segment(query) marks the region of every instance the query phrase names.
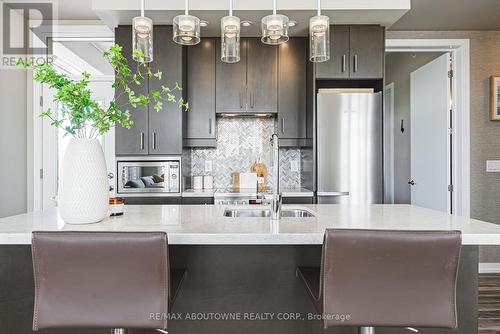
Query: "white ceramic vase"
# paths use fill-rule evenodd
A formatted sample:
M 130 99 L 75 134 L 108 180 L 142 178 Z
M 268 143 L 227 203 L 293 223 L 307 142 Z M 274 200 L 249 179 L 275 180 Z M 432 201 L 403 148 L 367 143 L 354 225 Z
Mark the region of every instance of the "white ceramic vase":
M 85 224 L 98 222 L 105 218 L 108 214 L 108 209 L 109 187 L 105 157 L 100 142 L 96 139 L 88 139 L 72 138 L 68 145 L 63 159 L 59 177 L 58 200 L 59 214 L 67 224 Z

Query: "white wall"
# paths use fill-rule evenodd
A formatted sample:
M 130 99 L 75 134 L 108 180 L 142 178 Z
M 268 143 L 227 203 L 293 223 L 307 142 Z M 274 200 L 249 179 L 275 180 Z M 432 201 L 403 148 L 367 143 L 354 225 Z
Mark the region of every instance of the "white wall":
M 0 217 L 8 216 L 26 212 L 27 208 L 27 112 L 27 76 L 25 70 L 14 70 L 0 69 Z

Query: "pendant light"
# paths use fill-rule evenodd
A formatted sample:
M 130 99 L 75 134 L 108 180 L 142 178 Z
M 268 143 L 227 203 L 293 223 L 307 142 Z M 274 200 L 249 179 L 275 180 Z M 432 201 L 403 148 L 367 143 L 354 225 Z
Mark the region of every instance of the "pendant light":
M 144 0 L 141 0 L 141 16 L 134 17 L 132 22 L 133 28 L 132 45 L 134 50 L 136 49 L 142 52 L 144 56 L 144 62 L 148 63 L 153 61 L 153 22 L 151 19 L 144 16 Z M 137 57 L 133 56 L 134 61 L 142 61 Z
M 310 51 L 310 62 L 322 62 L 326 61 L 330 59 L 330 32 L 329 17 L 321 14 L 321 0 L 318 1 L 317 15 L 310 18 L 309 27 Z
M 221 21 L 221 61 L 228 63 L 235 63 L 240 61 L 240 19 L 233 15 L 233 2 L 234 1 L 230 0 L 229 5 L 229 15 L 222 18 Z
M 173 21 L 173 41 L 179 44 L 184 45 L 197 45 L 200 41 L 200 19 L 195 16 L 189 15 L 188 8 L 189 7 L 188 0 L 185 0 L 185 14 L 176 16 Z
M 264 17 L 261 22 L 262 24 L 262 34 L 261 41 L 266 44 L 275 45 L 281 44 L 287 42 L 289 38 L 288 35 L 288 27 L 289 19 L 287 16 L 276 13 L 276 1 L 278 0 L 273 0 L 273 14 Z

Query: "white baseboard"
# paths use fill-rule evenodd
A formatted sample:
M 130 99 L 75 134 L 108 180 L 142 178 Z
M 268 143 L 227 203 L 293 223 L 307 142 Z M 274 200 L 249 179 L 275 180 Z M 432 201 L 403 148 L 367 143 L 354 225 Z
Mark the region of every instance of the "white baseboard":
M 479 263 L 479 273 L 500 273 L 500 263 Z

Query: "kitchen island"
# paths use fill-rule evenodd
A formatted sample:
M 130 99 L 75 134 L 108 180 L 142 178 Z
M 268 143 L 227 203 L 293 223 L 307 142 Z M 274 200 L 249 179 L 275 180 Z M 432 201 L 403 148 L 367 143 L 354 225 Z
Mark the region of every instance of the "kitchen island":
M 33 278 L 30 247 L 32 231 L 162 231 L 168 232 L 172 267 L 187 267 L 188 275 L 172 312 L 178 313 L 182 319 L 171 321 L 169 331 L 173 333 L 242 333 L 246 332 L 273 333 L 324 333 L 320 321 L 309 319 L 315 310 L 294 271 L 297 266 L 319 266 L 324 228 L 352 228 L 399 230 L 461 230 L 463 239 L 457 295 L 459 327 L 456 331 L 424 329 L 420 333 L 477 333 L 477 287 L 478 245 L 500 245 L 500 226 L 476 220 L 459 217 L 407 205 L 370 205 L 366 206 L 320 205 L 282 206 L 284 210 L 304 210 L 316 216 L 307 218 L 283 218 L 277 223 L 265 217 L 224 217 L 226 206 L 203 205 L 197 206 L 168 206 L 127 206 L 123 216 L 109 217 L 100 223 L 85 225 L 66 225 L 59 217 L 56 210 L 30 213 L 0 219 L 0 296 L 0 323 L 4 332 L 11 334 L 30 333 L 33 302 Z M 355 327 L 330 328 L 326 333 L 356 333 Z M 241 320 L 216 320 L 216 315 L 229 314 L 241 316 Z M 64 333 L 108 333 L 104 330 L 69 330 Z M 403 329 L 379 328 L 377 333 L 403 333 Z M 186 319 L 187 313 L 196 316 L 198 320 Z M 231 209 L 245 210 L 248 206 Z M 253 206 L 252 209 L 266 209 Z

